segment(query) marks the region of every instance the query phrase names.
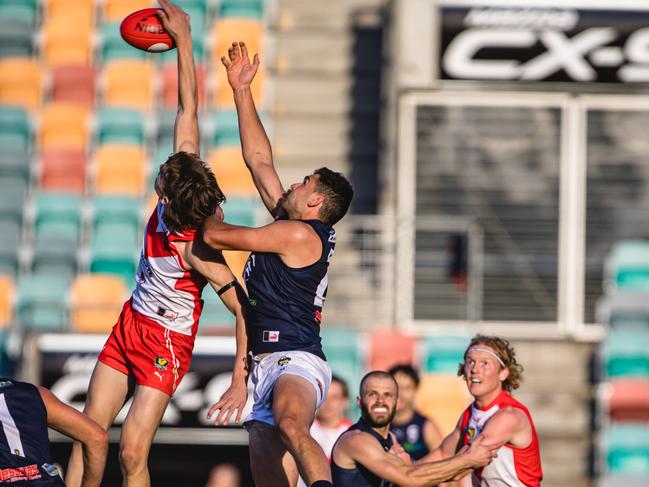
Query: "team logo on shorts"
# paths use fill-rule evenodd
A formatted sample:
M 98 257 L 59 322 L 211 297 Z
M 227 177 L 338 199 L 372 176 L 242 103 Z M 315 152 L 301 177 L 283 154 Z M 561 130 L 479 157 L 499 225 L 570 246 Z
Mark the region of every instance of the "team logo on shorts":
M 169 360 L 161 356 L 157 356 L 154 361 L 154 366 L 160 370 L 165 371 L 169 363 Z
M 283 366 L 287 364 L 291 361 L 291 358 L 286 356 L 282 356 L 278 361 L 278 365 L 281 366 Z

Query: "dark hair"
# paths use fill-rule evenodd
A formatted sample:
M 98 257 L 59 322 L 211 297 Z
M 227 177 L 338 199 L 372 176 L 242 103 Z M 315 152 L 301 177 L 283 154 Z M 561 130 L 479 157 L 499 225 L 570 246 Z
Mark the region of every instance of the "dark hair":
M 383 378 L 387 378 L 392 380 L 398 391 L 398 386 L 393 376 L 387 372 L 378 370 L 377 370 L 366 373 L 361 380 L 359 388 L 359 392 L 360 396 L 363 396 L 363 389 L 365 382 L 369 379 L 374 377 Z
M 419 385 L 420 381 L 419 375 L 416 369 L 412 365 L 408 364 L 397 364 L 390 368 L 388 372 L 394 377 L 397 374 L 403 374 L 411 378 L 417 387 Z
M 517 389 L 522 381 L 523 366 L 518 363 L 516 359 L 515 352 L 509 341 L 505 339 L 495 336 L 488 336 L 477 334 L 472 339 L 464 354 L 465 360 L 459 364 L 458 372 L 458 376 L 464 377 L 464 367 L 466 359 L 466 355 L 471 348 L 477 345 L 485 345 L 491 348 L 505 365 L 500 367 L 509 369 L 509 374 L 507 378 L 503 383 L 503 388 L 510 392 L 514 389 Z
M 348 210 L 353 198 L 354 191 L 352 186 L 345 176 L 338 172 L 335 172 L 325 167 L 323 167 L 313 172 L 319 176 L 316 188 L 317 191 L 323 194 L 325 198 L 319 211 L 319 217 L 322 222 L 328 225 L 334 225 L 343 218 Z
M 341 387 L 345 398 L 349 398 L 349 392 L 347 384 L 344 379 L 334 374 L 331 381 L 332 383 L 335 382 L 339 383 Z
M 199 229 L 206 218 L 214 214 L 218 205 L 225 201 L 225 196 L 219 187 L 212 171 L 197 155 L 185 152 L 177 152 L 169 157 L 160 167 L 159 172 L 161 187 L 156 186 L 159 196 L 166 196 L 169 201 L 164 207 L 164 222 L 171 232 L 176 232 Z

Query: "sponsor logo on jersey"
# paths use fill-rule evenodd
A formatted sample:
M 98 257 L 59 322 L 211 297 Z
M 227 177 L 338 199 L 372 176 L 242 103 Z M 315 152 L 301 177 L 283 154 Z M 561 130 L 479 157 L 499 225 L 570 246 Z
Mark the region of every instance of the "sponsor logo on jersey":
M 45 463 L 40 467 L 42 468 L 44 472 L 53 477 L 60 476 L 60 473 L 56 465 L 51 464 L 47 463 Z
M 161 307 L 159 307 L 157 311 L 157 314 L 169 320 L 174 320 L 178 317 L 178 313 L 174 312 L 171 311 Z
M 336 243 L 336 234 L 335 230 L 331 229 L 329 235 L 328 242 L 332 243 Z
M 320 310 L 316 310 L 315 313 L 315 320 L 318 326 L 319 324 L 320 326 L 322 319 L 322 315 Z
M 157 356 L 154 361 L 154 366 L 160 370 L 165 371 L 169 363 L 169 360 L 161 356 Z
M 273 343 L 279 342 L 280 331 L 272 331 L 264 330 L 263 333 L 263 342 L 275 342 Z
M 254 307 L 257 303 L 256 299 L 252 298 L 250 298 L 249 301 L 250 305 Z
M 21 481 L 28 481 L 40 479 L 42 477 L 38 468 L 37 464 L 32 464 L 32 465 L 0 469 L 0 481 L 8 481 L 11 483 Z
M 0 388 L 3 388 L 8 387 L 13 385 L 13 382 L 9 380 L 4 380 L 6 381 L 0 381 Z
M 282 356 L 278 361 L 278 365 L 280 366 L 284 366 L 288 364 L 291 360 L 291 358 L 286 356 Z

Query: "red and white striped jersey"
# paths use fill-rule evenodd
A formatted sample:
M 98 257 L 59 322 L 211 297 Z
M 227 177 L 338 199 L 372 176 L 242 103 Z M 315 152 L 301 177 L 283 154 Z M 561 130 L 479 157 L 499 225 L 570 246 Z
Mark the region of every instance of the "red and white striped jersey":
M 538 438 L 531 415 L 526 407 L 510 395 L 507 391 L 503 391 L 493 402 L 483 409 L 478 408 L 474 402 L 464 412 L 461 419 L 462 444 L 469 444 L 481 433 L 489 419 L 497 412 L 503 408 L 509 406 L 522 410 L 529 419 L 532 429 L 532 440 L 526 448 L 517 448 L 510 444 L 506 444 L 498 450 L 498 456 L 486 467 L 474 470 L 472 476 L 473 487 L 535 487 L 539 486 L 543 476 L 542 471 Z
M 187 269 L 174 244 L 179 241 L 185 242 L 194 240 L 195 231 L 185 231 L 181 233 L 173 233 L 168 230 L 162 218 L 164 205 L 159 202 L 148 222 L 144 232 L 143 245 L 136 277 L 136 287 L 132 295 L 132 309 L 173 331 L 195 337 L 202 308 L 201 294 L 208 281 L 196 271 Z

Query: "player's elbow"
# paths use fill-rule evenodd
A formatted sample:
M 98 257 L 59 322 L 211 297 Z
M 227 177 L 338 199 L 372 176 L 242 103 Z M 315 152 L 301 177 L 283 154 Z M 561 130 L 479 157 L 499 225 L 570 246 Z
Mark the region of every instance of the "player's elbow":
M 107 451 L 108 447 L 109 439 L 107 431 L 102 428 L 98 425 L 95 425 L 92 430 L 88 435 L 84 442 L 83 442 L 87 448 L 98 453 L 102 453 Z

